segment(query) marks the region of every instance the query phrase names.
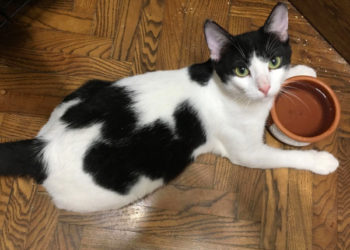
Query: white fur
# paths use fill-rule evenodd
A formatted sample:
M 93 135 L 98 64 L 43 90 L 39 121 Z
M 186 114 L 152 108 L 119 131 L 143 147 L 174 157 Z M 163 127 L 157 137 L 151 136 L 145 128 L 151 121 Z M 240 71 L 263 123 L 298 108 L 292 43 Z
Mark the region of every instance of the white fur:
M 123 80 L 117 82 L 116 85 L 126 87 L 133 92 L 133 96 L 135 104 L 133 108 L 136 110 L 139 116 L 138 121 L 139 126 L 142 126 L 151 123 L 156 120 L 159 119 L 174 127 L 173 113 L 177 105 L 183 101 L 191 97 L 194 94 L 190 92 L 196 89 L 200 89 L 197 83 L 189 84 L 189 78 L 187 72 L 187 68 L 169 71 L 163 71 L 151 72 L 122 79 Z

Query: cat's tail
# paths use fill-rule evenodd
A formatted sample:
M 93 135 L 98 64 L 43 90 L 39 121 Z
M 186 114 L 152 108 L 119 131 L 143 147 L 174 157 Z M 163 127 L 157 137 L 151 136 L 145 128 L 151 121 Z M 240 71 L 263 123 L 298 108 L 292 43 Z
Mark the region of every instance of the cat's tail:
M 41 159 L 42 157 L 42 150 L 44 146 L 44 142 L 43 142 L 38 139 L 32 139 L 28 140 L 24 140 L 15 142 L 0 143 L 0 176 L 29 176 L 34 178 L 39 183 L 43 181 L 46 177 L 45 168 L 43 163 Z

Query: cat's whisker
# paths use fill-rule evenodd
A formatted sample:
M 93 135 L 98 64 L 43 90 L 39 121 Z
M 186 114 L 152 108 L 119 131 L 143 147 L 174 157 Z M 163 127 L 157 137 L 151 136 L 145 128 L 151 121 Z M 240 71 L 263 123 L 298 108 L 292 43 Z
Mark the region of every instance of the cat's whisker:
M 294 89 L 298 90 L 299 88 L 293 86 L 287 85 L 288 86 L 284 86 L 283 88 L 288 89 Z M 301 82 L 300 84 L 302 85 L 306 85 L 306 83 Z
M 279 42 L 277 38 L 273 38 L 272 43 L 271 41 L 270 45 L 267 50 L 271 55 L 275 53 L 274 52 L 278 49 L 278 46 L 275 46 L 279 44 Z
M 278 49 L 278 46 L 272 45 L 269 50 L 270 50 L 269 53 L 272 57 Z
M 292 99 L 288 94 L 289 93 L 284 92 L 286 91 L 281 90 L 281 94 L 285 96 L 288 100 L 291 100 L 289 101 L 293 104 L 295 104 L 294 99 L 293 101 L 293 97 Z
M 295 94 L 291 93 L 286 90 L 283 90 L 282 88 L 281 93 L 283 93 L 287 96 L 288 95 L 291 97 L 295 98 L 297 100 L 301 103 L 302 103 L 305 108 L 310 112 L 311 112 L 310 107 L 299 97 Z
M 267 45 L 268 45 L 266 49 L 266 51 L 269 51 L 270 50 L 272 46 L 274 46 L 276 39 L 274 37 L 270 36 L 269 37 L 269 41 Z
M 265 51 L 268 51 L 269 44 L 271 39 L 271 36 L 269 36 L 267 41 L 265 45 Z
M 243 51 L 239 44 L 240 43 L 233 43 L 234 46 L 238 51 L 243 58 L 246 58 L 246 56 Z

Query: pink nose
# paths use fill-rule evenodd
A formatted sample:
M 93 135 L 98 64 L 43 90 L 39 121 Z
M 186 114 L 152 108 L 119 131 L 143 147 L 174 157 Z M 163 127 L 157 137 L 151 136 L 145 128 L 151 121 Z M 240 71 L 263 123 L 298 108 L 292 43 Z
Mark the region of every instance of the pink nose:
M 261 85 L 259 88 L 259 92 L 260 90 L 266 97 L 270 88 L 270 85 L 268 84 L 263 84 L 265 85 Z

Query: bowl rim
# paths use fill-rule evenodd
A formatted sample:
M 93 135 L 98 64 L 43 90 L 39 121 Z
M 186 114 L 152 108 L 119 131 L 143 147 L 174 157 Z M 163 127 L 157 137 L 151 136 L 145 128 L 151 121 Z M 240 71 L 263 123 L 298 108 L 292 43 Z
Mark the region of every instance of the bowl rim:
M 275 104 L 277 99 L 277 95 L 274 101 L 270 112 L 273 123 L 287 136 L 292 139 L 297 141 L 304 142 L 310 142 L 310 143 L 319 141 L 327 137 L 335 131 L 339 123 L 341 110 L 339 101 L 336 95 L 332 89 L 325 83 L 319 79 L 314 77 L 308 76 L 295 76 L 285 80 L 285 81 L 282 85 L 282 87 L 291 83 L 298 81 L 308 82 L 312 82 L 314 85 L 318 85 L 325 89 L 328 93 L 331 98 L 331 100 L 334 104 L 335 112 L 335 116 L 333 121 L 327 130 L 320 134 L 315 136 L 310 137 L 306 137 L 295 134 L 288 130 L 283 126 L 278 118 L 277 113 L 275 108 Z

